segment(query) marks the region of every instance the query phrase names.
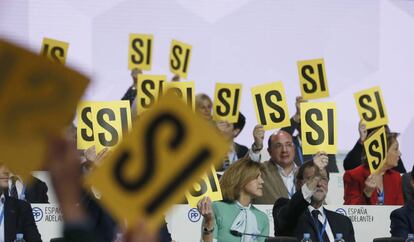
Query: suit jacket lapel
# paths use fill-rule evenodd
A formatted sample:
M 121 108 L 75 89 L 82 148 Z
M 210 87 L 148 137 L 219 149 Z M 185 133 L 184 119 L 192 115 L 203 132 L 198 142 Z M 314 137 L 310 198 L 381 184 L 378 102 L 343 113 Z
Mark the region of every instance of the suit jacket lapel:
M 316 239 L 318 236 L 318 232 L 319 234 L 318 228 L 317 228 L 313 218 L 308 208 L 306 208 L 305 217 L 306 215 L 306 220 L 309 226 L 309 227 L 313 228 L 315 235 Z
M 6 198 L 4 206 L 4 230 L 5 242 L 13 241 L 15 237 L 16 232 L 17 216 L 15 207 L 13 201 L 8 198 Z

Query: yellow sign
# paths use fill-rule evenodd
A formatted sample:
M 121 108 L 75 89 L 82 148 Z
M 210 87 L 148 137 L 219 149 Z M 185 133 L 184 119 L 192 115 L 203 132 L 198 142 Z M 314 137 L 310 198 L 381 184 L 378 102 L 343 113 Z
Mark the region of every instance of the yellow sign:
M 372 175 L 373 174 L 378 172 L 382 167 L 385 163 L 387 154 L 387 145 L 386 132 L 384 127 L 381 127 L 373 134 L 364 141 L 364 148 L 366 153 L 368 164 Z
M 213 201 L 219 201 L 223 199 L 219 182 L 216 172 L 216 170 L 213 165 L 210 170 L 205 174 L 201 178 L 198 182 L 194 184 L 192 188 L 188 191 L 186 193 L 187 200 L 191 208 L 197 207 L 197 203 L 204 197 L 207 196 Z
M 290 117 L 288 112 L 288 108 L 286 100 L 285 90 L 282 82 L 274 82 L 276 83 L 271 83 L 254 87 L 251 90 L 252 95 L 254 104 L 256 111 L 256 116 L 259 124 L 262 124 L 265 130 L 269 130 L 277 128 L 281 128 L 286 127 L 291 125 L 290 121 Z
M 137 108 L 136 106 L 138 115 L 142 114 L 146 110 L 150 108 L 158 99 L 163 93 L 163 86 L 167 79 L 166 75 L 157 75 L 139 74 L 137 82 L 137 102 L 136 100 Z
M 93 127 L 93 123 L 94 119 L 92 116 L 92 110 L 94 102 L 89 102 L 83 101 L 78 103 L 77 110 L 77 148 L 80 150 L 85 150 L 95 145 L 95 140 Z
M 336 104 L 332 102 L 318 103 L 306 102 L 300 104 L 301 116 L 301 134 L 303 154 L 308 155 L 313 155 L 320 151 L 324 151 L 328 154 L 336 154 L 337 150 L 337 133 L 336 110 Z
M 153 39 L 153 35 L 139 34 L 129 34 L 129 43 L 128 66 L 131 71 L 134 68 L 138 68 L 142 70 L 147 70 L 147 71 L 151 70 L 152 59 Z
M 194 110 L 195 108 L 195 97 L 194 86 L 194 82 L 168 82 L 167 81 L 165 91 L 171 90 L 172 91 L 190 107 Z
M 101 200 L 104 206 L 120 221 L 127 220 L 127 226 L 133 226 L 138 217 L 146 217 L 150 227 L 155 229 L 163 220 L 164 214 L 170 206 L 182 199 L 182 194 L 192 186 L 203 173 L 210 169 L 212 165 L 220 163 L 222 158 L 227 152 L 228 143 L 224 141 L 219 132 L 206 121 L 196 115 L 174 95 L 164 95 L 154 107 L 143 114 L 134 122 L 132 130 L 105 160 L 100 167 L 93 171 L 86 179 L 87 184 L 95 187 L 101 194 Z
M 239 106 L 241 97 L 242 85 L 240 84 L 232 84 L 216 83 L 215 90 L 214 102 L 213 107 L 213 120 L 219 121 L 227 121 L 230 123 L 236 123 L 238 119 L 239 113 Z
M 68 46 L 69 48 L 69 43 L 56 40 L 47 38 L 44 38 L 42 43 L 41 54 L 43 56 L 47 57 L 52 60 L 62 64 L 65 64 L 67 56 Z
M 302 97 L 306 100 L 323 98 L 325 97 L 329 97 L 329 92 L 326 73 L 325 68 L 324 59 L 315 59 L 313 60 L 309 60 L 301 61 L 297 61 L 300 84 L 300 88 Z
M 81 102 L 77 109 L 78 124 L 77 137 L 78 149 L 86 149 L 94 145 L 95 145 L 97 154 L 106 147 L 111 148 L 115 147 L 122 140 L 123 134 L 127 133 L 131 126 L 131 113 L 129 101 L 112 101 L 110 102 Z
M 364 120 L 366 124 L 366 128 L 369 129 L 388 124 L 388 119 L 383 97 L 381 90 L 379 86 L 371 88 L 361 91 L 354 94 L 355 99 L 360 119 Z
M 72 122 L 76 105 L 89 81 L 86 77 L 59 64 L 53 62 L 21 48 L 0 40 L 0 157 L 0 162 L 4 162 L 13 172 L 27 178 L 32 170 L 40 169 L 45 160 L 47 144 L 47 137 L 58 134 Z
M 170 71 L 175 74 L 178 75 L 184 79 L 187 79 L 188 72 L 190 61 L 191 56 L 192 46 L 176 40 L 172 40 L 171 44 L 170 55 Z

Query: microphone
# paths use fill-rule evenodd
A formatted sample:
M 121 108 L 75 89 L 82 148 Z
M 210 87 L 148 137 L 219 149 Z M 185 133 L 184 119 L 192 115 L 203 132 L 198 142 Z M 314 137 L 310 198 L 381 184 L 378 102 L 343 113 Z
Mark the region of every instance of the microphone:
M 235 230 L 230 230 L 230 233 L 235 236 L 238 237 L 242 237 L 244 235 L 259 237 L 269 238 L 273 238 L 274 237 L 258 234 L 243 233 Z

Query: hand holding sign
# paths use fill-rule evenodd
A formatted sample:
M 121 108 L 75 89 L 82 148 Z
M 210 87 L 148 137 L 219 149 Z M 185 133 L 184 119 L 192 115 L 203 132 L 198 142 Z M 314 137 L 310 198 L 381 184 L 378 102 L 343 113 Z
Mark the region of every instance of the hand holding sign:
M 87 178 L 87 184 L 92 185 L 102 194 L 101 201 L 119 221 L 126 219 L 129 227 L 138 217 L 148 217 L 150 225 L 153 229 L 162 221 L 163 215 L 172 204 L 179 201 L 185 191 L 189 189 L 200 176 L 211 167 L 212 163 L 220 163 L 221 159 L 225 154 L 229 145 L 211 125 L 196 115 L 174 95 L 168 94 L 161 98 L 156 106 L 146 112 L 135 122 L 132 130 L 108 157 L 102 166 L 92 172 Z
M 388 123 L 387 113 L 386 110 L 380 87 L 375 87 L 368 89 L 355 93 L 354 95 L 358 111 L 360 117 L 366 124 L 366 128 L 369 129 L 385 125 Z
M 0 40 L 0 134 L 0 159 L 15 173 L 20 174 L 24 178 L 29 176 L 31 171 L 40 168 L 45 159 L 46 153 L 46 137 L 59 132 L 70 123 L 73 118 L 73 111 L 76 105 L 88 83 L 87 78 L 58 64 L 20 48 Z M 24 146 L 25 152 L 20 151 Z
M 329 91 L 327 83 L 324 60 L 322 59 L 315 59 L 313 60 L 298 61 L 297 65 L 298 65 L 299 78 L 300 82 L 300 86 L 302 97 L 307 100 L 313 99 L 317 99 L 327 97 L 329 97 Z
M 328 154 L 336 154 L 337 150 L 337 136 L 336 113 L 336 107 L 335 103 L 329 102 L 324 103 L 301 103 L 300 110 L 301 108 L 301 134 L 302 142 L 303 154 L 314 154 L 320 151 L 324 151 Z

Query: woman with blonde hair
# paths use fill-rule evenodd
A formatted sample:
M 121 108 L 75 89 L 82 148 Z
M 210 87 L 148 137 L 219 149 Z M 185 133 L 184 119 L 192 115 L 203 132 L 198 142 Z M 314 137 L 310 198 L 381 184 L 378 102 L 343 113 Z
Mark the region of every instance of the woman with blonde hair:
M 257 236 L 245 235 L 249 234 L 269 236 L 269 223 L 267 215 L 255 207 L 251 203 L 253 198 L 259 196 L 263 196 L 262 187 L 263 181 L 261 177 L 261 173 L 263 169 L 262 165 L 247 158 L 243 158 L 229 166 L 225 173 L 221 178 L 220 183 L 223 197 L 223 201 L 212 202 L 208 197 L 203 198 L 198 204 L 198 209 L 203 217 L 202 230 L 202 240 L 205 242 L 217 241 L 234 242 L 252 242 L 257 241 L 264 242 L 265 238 Z

